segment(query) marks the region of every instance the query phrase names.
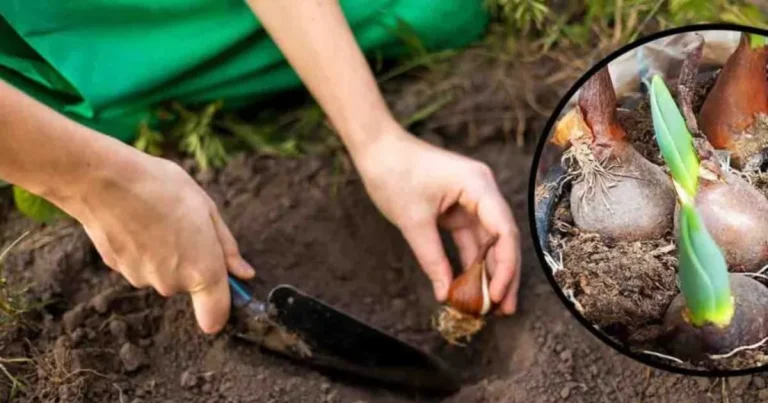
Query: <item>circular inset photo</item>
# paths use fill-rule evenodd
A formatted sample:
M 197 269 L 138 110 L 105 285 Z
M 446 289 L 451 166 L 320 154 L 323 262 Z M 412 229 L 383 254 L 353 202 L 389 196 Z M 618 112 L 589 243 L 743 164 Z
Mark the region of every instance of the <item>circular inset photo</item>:
M 534 231 L 546 274 L 570 310 L 599 337 L 626 354 L 654 366 L 683 373 L 721 376 L 748 373 L 768 364 L 768 171 L 768 32 L 733 26 L 706 26 L 667 31 L 626 47 L 594 67 L 571 89 L 551 119 L 537 151 L 530 198 Z

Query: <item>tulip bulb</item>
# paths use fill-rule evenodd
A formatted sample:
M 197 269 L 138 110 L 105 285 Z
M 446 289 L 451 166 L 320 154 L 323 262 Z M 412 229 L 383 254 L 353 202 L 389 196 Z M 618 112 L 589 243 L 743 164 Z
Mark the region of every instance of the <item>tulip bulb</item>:
M 450 287 L 447 300 L 447 304 L 453 308 L 463 313 L 479 316 L 484 316 L 490 311 L 492 304 L 489 292 L 489 282 L 485 258 L 487 251 L 493 243 L 487 241 L 478 255 L 478 259 L 461 275 L 457 277 Z
M 723 67 L 714 86 L 706 97 L 699 115 L 699 123 L 702 130 L 714 147 L 718 149 L 725 149 L 731 152 L 731 161 L 735 167 L 744 170 L 758 169 L 764 159 L 764 152 L 768 146 L 768 134 L 759 123 L 765 120 L 768 109 L 768 81 L 766 77 L 766 65 L 768 61 L 768 46 L 751 46 L 749 36 L 743 33 L 739 46 Z
M 461 345 L 461 339 L 469 341 L 473 335 L 480 331 L 485 325 L 484 316 L 491 312 L 494 307 L 489 290 L 489 277 L 487 267 L 486 256 L 499 237 L 495 236 L 485 242 L 481 247 L 477 256 L 471 265 L 459 276 L 453 282 L 450 287 L 446 303 L 438 312 L 433 321 L 433 325 L 438 330 L 445 340 L 452 344 Z
M 575 224 L 582 231 L 596 233 L 602 236 L 622 241 L 633 241 L 658 238 L 670 229 L 675 207 L 675 193 L 671 182 L 661 167 L 650 162 L 634 149 L 616 115 L 617 100 L 609 70 L 604 67 L 587 81 L 582 88 L 576 107 L 562 118 L 556 127 L 552 142 L 557 145 L 569 143 L 571 147 L 562 155 L 569 172 L 568 177 L 574 180 L 569 202 Z

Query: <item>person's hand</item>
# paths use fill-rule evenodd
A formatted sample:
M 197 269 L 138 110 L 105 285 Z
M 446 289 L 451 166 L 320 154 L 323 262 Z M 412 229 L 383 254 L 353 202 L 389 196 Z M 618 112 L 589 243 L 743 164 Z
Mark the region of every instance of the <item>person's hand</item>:
M 96 175 L 97 180 L 89 180 L 75 196 L 57 203 L 81 223 L 106 264 L 123 275 L 136 288 L 151 286 L 165 297 L 180 292 L 190 293 L 199 327 L 206 333 L 215 333 L 222 329 L 229 317 L 230 295 L 227 278 L 228 272 L 242 279 L 254 277 L 254 270 L 242 259 L 235 240 L 223 221 L 213 201 L 180 166 L 170 161 L 152 157 L 126 147 L 120 149 L 121 158 L 103 174 Z
M 490 293 L 493 301 L 500 304 L 500 313 L 510 314 L 516 311 L 520 272 L 519 234 L 510 208 L 498 189 L 492 171 L 485 164 L 439 148 L 417 138 L 396 125 L 392 125 L 364 147 L 351 151 L 369 194 L 381 212 L 401 230 L 423 269 L 432 282 L 437 301 L 444 301 L 452 280 L 452 271 L 439 236 L 438 225 L 450 232 L 459 250 L 464 267 L 468 266 L 475 257 L 481 244 L 492 235 L 498 235 L 498 240 L 488 256 L 489 271 L 491 275 Z

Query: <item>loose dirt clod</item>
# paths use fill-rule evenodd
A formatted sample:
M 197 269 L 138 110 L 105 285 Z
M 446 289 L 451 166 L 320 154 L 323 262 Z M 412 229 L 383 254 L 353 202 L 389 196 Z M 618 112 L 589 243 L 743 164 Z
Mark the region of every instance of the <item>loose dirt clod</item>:
M 119 319 L 114 319 L 110 321 L 109 326 L 110 333 L 118 340 L 125 342 L 128 328 L 127 324 L 123 321 Z
M 195 388 L 198 384 L 198 376 L 190 368 L 182 373 L 180 379 L 180 383 L 183 388 L 188 389 Z
M 129 342 L 125 342 L 120 349 L 119 354 L 120 359 L 126 371 L 131 372 L 138 370 L 143 365 L 147 362 L 147 358 L 143 350 L 139 347 Z
M 124 287 L 112 287 L 98 294 L 91 300 L 89 305 L 97 312 L 100 314 L 106 313 L 110 308 L 112 303 L 118 298 L 120 294 L 124 289 Z
M 83 304 L 78 304 L 72 309 L 68 311 L 63 315 L 62 320 L 66 330 L 70 333 L 76 329 L 83 324 L 88 314 L 87 307 Z

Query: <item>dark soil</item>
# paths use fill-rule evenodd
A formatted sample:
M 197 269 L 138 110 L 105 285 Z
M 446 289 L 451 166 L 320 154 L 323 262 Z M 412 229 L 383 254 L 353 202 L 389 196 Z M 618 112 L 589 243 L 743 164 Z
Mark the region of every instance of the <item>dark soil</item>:
M 564 309 L 539 268 L 525 223 L 526 172 L 531 159 L 511 146 L 491 143 L 469 154 L 489 162 L 497 171 L 501 187 L 513 206 L 523 235 L 524 268 L 520 312 L 513 317 L 495 320 L 465 349 L 448 346 L 431 330 L 429 318 L 436 307 L 429 286 L 398 233 L 373 209 L 358 180 L 338 181 L 329 159 L 278 160 L 255 157 L 235 161 L 206 186 L 221 204 L 247 258 L 259 269 L 259 279 L 251 284 L 262 292 L 279 283 L 293 283 L 377 326 L 444 357 L 464 373 L 465 387 L 444 402 L 554 402 L 641 401 L 648 399 L 683 402 L 720 401 L 724 392 L 734 401 L 753 401 L 767 392 L 766 379 L 758 376 L 728 381 L 723 388 L 715 379 L 681 377 L 652 370 L 619 354 L 595 339 Z M 41 229 L 13 212 L 3 217 L 3 239 L 10 240 L 26 229 L 35 230 L 9 257 L 6 272 L 13 283 L 33 281 L 32 295 L 49 295 L 58 301 L 47 308 L 45 314 L 29 324 L 32 329 L 2 338 L 0 357 L 33 357 L 35 365 L 11 367 L 26 378 L 30 384 L 17 400 L 23 402 L 120 402 L 160 402 L 407 402 L 441 400 L 335 378 L 272 356 L 234 338 L 230 330 L 216 337 L 203 336 L 195 324 L 187 296 L 165 299 L 150 290 L 135 290 L 100 263 L 81 230 L 72 222 Z
M 557 203 L 549 241 L 552 252 L 562 260 L 564 269 L 555 271 L 555 279 L 564 291 L 572 295 L 585 319 L 594 324 L 606 335 L 640 354 L 644 354 L 648 351 L 669 354 L 661 337 L 663 333 L 663 318 L 671 302 L 679 293 L 676 282 L 677 252 L 673 234 L 670 230 L 661 238 L 635 242 L 623 242 L 580 231 L 575 227 L 570 211 L 569 186 L 565 184 L 563 193 Z M 654 134 L 647 95 L 639 101 L 625 102 L 619 110 L 619 120 L 626 130 L 632 144 L 646 159 L 660 166 L 664 165 Z M 683 364 L 653 356 L 647 357 L 667 364 L 696 369 L 730 369 L 753 368 L 767 363 L 768 346 L 737 354 L 731 358 L 694 364 L 687 362 Z M 716 74 L 704 73 L 699 76 L 697 89 L 694 98 L 694 112 L 699 110 L 709 89 L 714 85 Z M 763 194 L 768 194 L 767 182 L 763 173 L 752 178 L 754 184 Z M 670 88 L 674 96 L 676 88 Z
M 7 191 L 0 198 L 0 244 L 6 246 L 26 229 L 33 232 L 14 249 L 4 266 L 9 285 L 31 284 L 26 296 L 50 301 L 42 313 L 29 315 L 24 327 L 10 326 L 0 337 L 0 357 L 4 360 L 25 356 L 34 362 L 17 364 L 0 361 L 28 387 L 16 395 L 19 402 L 415 402 L 419 401 L 472 402 L 717 402 L 727 400 L 734 403 L 768 400 L 768 378 L 759 375 L 721 380 L 678 376 L 650 369 L 602 344 L 582 327 L 560 303 L 539 266 L 528 229 L 525 201 L 532 151 L 536 136 L 572 76 L 554 75 L 568 68 L 543 60 L 533 69 L 523 69 L 513 62 L 496 60 L 468 51 L 464 77 L 453 79 L 463 100 L 427 120 L 415 133 L 489 163 L 495 170 L 500 187 L 512 206 L 521 231 L 523 267 L 519 312 L 512 317 L 495 319 L 466 349 L 445 345 L 430 327 L 430 318 L 436 307 L 428 284 L 399 233 L 377 213 L 354 174 L 339 173 L 337 161 L 329 157 L 309 157 L 291 160 L 254 156 L 240 157 L 216 175 L 198 175 L 198 179 L 219 203 L 247 259 L 258 269 L 258 278 L 250 284 L 262 294 L 278 283 L 291 283 L 377 326 L 442 357 L 462 371 L 465 385 L 456 395 L 440 399 L 340 379 L 278 358 L 233 338 L 231 328 L 214 338 L 199 332 L 186 295 L 165 299 L 150 290 L 136 290 L 102 264 L 89 241 L 77 224 L 66 221 L 46 228 L 34 225 L 11 210 Z M 403 115 L 420 106 L 402 93 L 410 91 L 430 93 L 420 80 L 413 89 L 387 89 Z M 490 70 L 510 78 L 517 87 L 502 88 L 486 73 Z M 512 145 L 521 126 L 526 134 L 524 150 Z M 7 396 L 9 385 L 0 373 L 0 396 Z M 423 79 L 439 83 L 440 71 Z M 485 110 L 504 116 L 505 125 Z M 461 134 L 475 132 L 474 140 Z

